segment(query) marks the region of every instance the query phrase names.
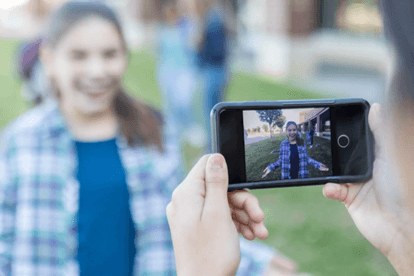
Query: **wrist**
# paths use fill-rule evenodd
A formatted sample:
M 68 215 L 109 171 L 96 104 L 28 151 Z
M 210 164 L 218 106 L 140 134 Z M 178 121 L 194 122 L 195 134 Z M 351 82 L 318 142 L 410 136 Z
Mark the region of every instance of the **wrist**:
M 396 238 L 391 246 L 390 250 L 387 252 L 383 252 L 399 275 L 402 276 L 414 275 L 414 241 L 408 237 L 403 234 Z

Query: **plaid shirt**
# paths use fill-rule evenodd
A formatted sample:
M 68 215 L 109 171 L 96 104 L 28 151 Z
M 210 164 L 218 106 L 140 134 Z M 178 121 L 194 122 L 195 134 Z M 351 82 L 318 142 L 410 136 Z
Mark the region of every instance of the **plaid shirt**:
M 77 162 L 76 147 L 55 100 L 50 100 L 21 116 L 5 129 L 0 145 L 0 275 L 66 275 L 71 276 L 79 275 L 79 267 L 77 261 L 77 220 L 79 184 L 76 178 Z M 180 165 L 182 154 L 179 150 L 175 135 L 169 135 L 164 138 L 165 153 L 160 153 L 154 148 L 138 146 L 130 148 L 122 136 L 118 136 L 116 140 L 121 160 L 125 169 L 130 198 L 131 211 L 137 235 L 135 242 L 137 250 L 134 267 L 134 275 L 176 275 L 171 237 L 165 211 L 173 190 L 183 178 L 183 171 Z M 261 275 L 275 252 L 268 247 L 241 239 L 242 257 L 238 275 Z M 165 133 L 172 134 L 174 129 L 166 124 Z
M 274 171 L 276 168 L 281 167 L 281 179 L 291 179 L 290 172 L 290 155 L 291 157 L 290 144 L 287 138 L 281 142 L 280 147 L 279 160 L 272 164 L 267 167 L 270 171 Z M 307 154 L 306 143 L 302 146 L 297 145 L 299 156 L 299 167 L 298 178 L 309 178 L 308 164 L 313 165 L 316 169 L 320 169 L 321 163 L 309 157 L 308 152 Z

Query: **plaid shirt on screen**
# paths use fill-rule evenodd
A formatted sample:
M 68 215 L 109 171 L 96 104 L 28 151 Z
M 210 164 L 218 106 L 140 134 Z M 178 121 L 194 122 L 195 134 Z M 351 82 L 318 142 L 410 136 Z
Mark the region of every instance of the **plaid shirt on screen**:
M 291 155 L 290 144 L 287 138 L 281 142 L 280 149 L 279 160 L 272 164 L 267 167 L 270 171 L 274 171 L 276 168 L 281 167 L 281 179 L 291 179 L 290 172 L 290 157 Z M 306 143 L 302 146 L 297 146 L 299 154 L 299 169 L 298 178 L 309 178 L 308 164 L 313 165 L 316 169 L 320 169 L 321 163 L 309 157 L 306 147 Z
M 79 275 L 79 268 L 76 260 L 78 243 L 77 236 L 77 221 L 79 184 L 76 178 L 77 164 L 76 147 L 56 101 L 50 99 L 43 104 L 27 112 L 4 129 L 0 145 L 0 275 L 38 276 L 61 275 L 74 276 Z M 165 153 L 160 153 L 154 148 L 139 146 L 130 148 L 123 137 L 119 135 L 116 140 L 120 156 L 125 170 L 130 199 L 130 207 L 136 231 L 135 243 L 137 250 L 134 266 L 134 275 L 176 275 L 175 262 L 171 238 L 166 215 L 166 206 L 170 202 L 172 192 L 183 178 L 181 157 L 175 135 L 166 135 L 164 139 Z M 242 258 L 238 275 L 261 275 L 275 252 L 272 248 L 241 240 Z M 165 133 L 173 133 L 174 128 L 165 125 Z

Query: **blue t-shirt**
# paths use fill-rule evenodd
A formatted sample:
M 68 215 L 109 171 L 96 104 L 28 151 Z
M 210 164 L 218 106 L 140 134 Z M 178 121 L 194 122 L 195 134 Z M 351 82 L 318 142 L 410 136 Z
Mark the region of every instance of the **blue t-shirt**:
M 135 231 L 129 207 L 129 198 L 124 169 L 122 165 L 116 144 L 115 139 L 106 141 L 94 142 L 76 142 L 78 161 L 78 171 L 77 176 L 80 185 L 78 223 L 78 231 L 79 245 L 77 258 L 80 266 L 80 275 L 132 275 L 134 258 L 136 251 L 134 243 Z
M 290 173 L 291 179 L 296 179 L 298 178 L 299 166 L 299 156 L 297 144 L 290 144 L 290 149 L 291 153 L 290 160 L 290 166 L 291 164 Z

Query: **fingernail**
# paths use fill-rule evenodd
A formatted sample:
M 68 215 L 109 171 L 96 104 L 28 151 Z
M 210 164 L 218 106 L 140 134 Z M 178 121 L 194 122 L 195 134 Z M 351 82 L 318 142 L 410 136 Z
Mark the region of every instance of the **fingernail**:
M 221 158 L 218 156 L 214 156 L 212 161 L 211 164 L 211 168 L 214 169 L 222 169 L 223 167 L 223 162 L 222 158 Z

